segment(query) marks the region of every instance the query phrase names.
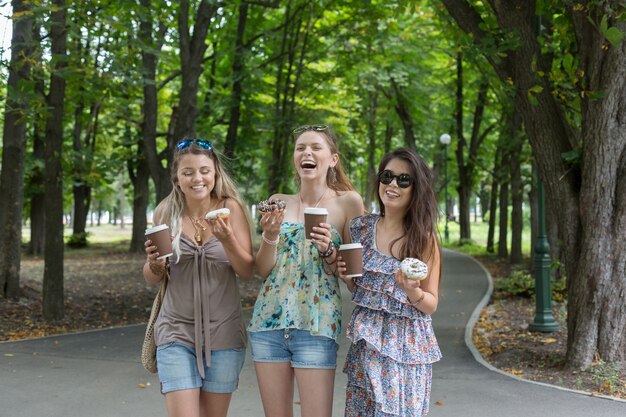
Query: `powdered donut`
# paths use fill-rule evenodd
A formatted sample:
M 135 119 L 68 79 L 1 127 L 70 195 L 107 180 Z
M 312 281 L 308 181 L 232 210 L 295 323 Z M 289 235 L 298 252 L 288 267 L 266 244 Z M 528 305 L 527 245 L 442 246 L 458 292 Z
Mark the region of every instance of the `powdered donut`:
M 210 220 L 211 220 L 219 218 L 228 218 L 230 214 L 230 210 L 227 208 L 222 208 L 208 212 L 205 216 L 205 219 Z
M 258 205 L 258 210 L 261 212 L 270 212 L 276 210 L 280 210 L 285 209 L 286 205 L 286 203 L 282 200 L 278 199 L 276 200 L 264 200 L 259 202 Z
M 401 270 L 409 279 L 414 280 L 422 280 L 426 278 L 428 273 L 428 268 L 426 264 L 420 260 L 416 258 L 405 258 L 401 263 Z

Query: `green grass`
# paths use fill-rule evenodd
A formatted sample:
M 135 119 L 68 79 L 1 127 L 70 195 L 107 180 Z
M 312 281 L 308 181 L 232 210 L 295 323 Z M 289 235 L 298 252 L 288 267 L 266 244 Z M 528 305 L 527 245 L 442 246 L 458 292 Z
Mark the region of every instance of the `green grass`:
M 100 226 L 87 227 L 88 239 L 88 246 L 85 248 L 75 249 L 65 246 L 64 253 L 66 257 L 88 257 L 99 256 L 116 253 L 128 252 L 132 233 L 132 225 L 125 225 L 124 229 L 118 225 L 104 224 Z M 30 228 L 26 227 L 22 229 L 22 236 L 23 244 L 26 245 L 30 239 Z M 72 230 L 69 226 L 64 229 L 65 242 L 72 234 Z
M 445 221 L 439 221 L 438 227 L 443 246 L 460 251 L 469 255 L 480 255 L 487 254 L 486 250 L 488 233 L 488 223 L 484 223 L 480 221 L 470 223 L 471 238 L 470 242 L 464 241 L 460 242 L 460 225 L 455 222 L 448 221 L 449 239 L 448 243 L 445 240 Z M 525 227 L 522 233 L 522 250 L 523 254 L 529 256 L 531 247 L 530 232 L 530 227 Z M 499 229 L 496 225 L 494 236 L 494 245 L 497 251 L 497 242 Z M 509 237 L 507 245 L 510 251 L 510 229 L 509 232 Z

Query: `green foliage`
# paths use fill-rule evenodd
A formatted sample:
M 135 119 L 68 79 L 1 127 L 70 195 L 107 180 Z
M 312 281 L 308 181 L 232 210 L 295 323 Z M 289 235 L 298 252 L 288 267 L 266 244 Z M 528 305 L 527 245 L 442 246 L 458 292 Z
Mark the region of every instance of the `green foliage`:
M 534 294 L 534 287 L 535 285 L 533 277 L 527 272 L 522 270 L 514 270 L 507 276 L 496 281 L 494 285 L 496 290 L 506 296 L 518 296 L 528 298 L 532 297 Z
M 496 280 L 494 284 L 496 291 L 506 296 L 516 296 L 528 298 L 534 297 L 535 293 L 535 280 L 533 276 L 529 271 L 522 269 L 513 269 L 510 274 L 503 278 Z M 558 280 L 551 279 L 551 288 L 552 300 L 561 303 L 565 302 L 567 298 L 566 280 L 562 278 Z
M 66 243 L 68 247 L 75 249 L 84 248 L 89 245 L 88 238 L 91 232 L 84 232 L 80 233 L 75 233 L 66 238 Z
M 608 390 L 612 394 L 618 390 L 620 386 L 620 377 L 621 367 L 619 363 L 608 363 L 603 360 L 598 358 L 594 363 L 589 371 L 594 378 L 594 382 L 603 388 Z

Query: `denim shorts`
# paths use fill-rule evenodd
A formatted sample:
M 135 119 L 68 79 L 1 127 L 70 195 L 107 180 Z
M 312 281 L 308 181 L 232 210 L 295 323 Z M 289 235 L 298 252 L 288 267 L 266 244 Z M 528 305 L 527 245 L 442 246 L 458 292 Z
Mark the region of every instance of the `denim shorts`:
M 336 369 L 338 344 L 333 339 L 323 336 L 311 335 L 309 331 L 294 329 L 282 329 L 265 331 L 248 332 L 253 361 L 258 362 L 289 362 L 293 368 Z
M 163 394 L 174 391 L 199 388 L 203 391 L 214 393 L 232 393 L 238 388 L 239 376 L 245 360 L 245 348 L 218 350 L 211 352 L 211 367 L 205 367 L 205 378 L 201 379 L 196 362 L 195 347 L 177 342 L 172 342 L 157 347 L 157 363 L 159 379 L 161 383 L 161 390 Z M 203 360 L 206 365 L 204 351 Z

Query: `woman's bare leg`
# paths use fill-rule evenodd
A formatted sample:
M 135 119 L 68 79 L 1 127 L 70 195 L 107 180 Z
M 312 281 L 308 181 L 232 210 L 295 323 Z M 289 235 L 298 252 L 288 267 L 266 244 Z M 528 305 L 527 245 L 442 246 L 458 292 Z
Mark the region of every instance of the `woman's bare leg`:
M 294 373 L 290 363 L 286 362 L 282 363 L 275 363 L 255 362 L 255 366 L 258 383 L 263 404 L 264 412 L 266 417 L 293 417 Z
M 302 417 L 332 417 L 332 411 L 335 373 L 335 369 L 318 369 L 296 368 L 295 373 L 301 404 L 301 413 Z

